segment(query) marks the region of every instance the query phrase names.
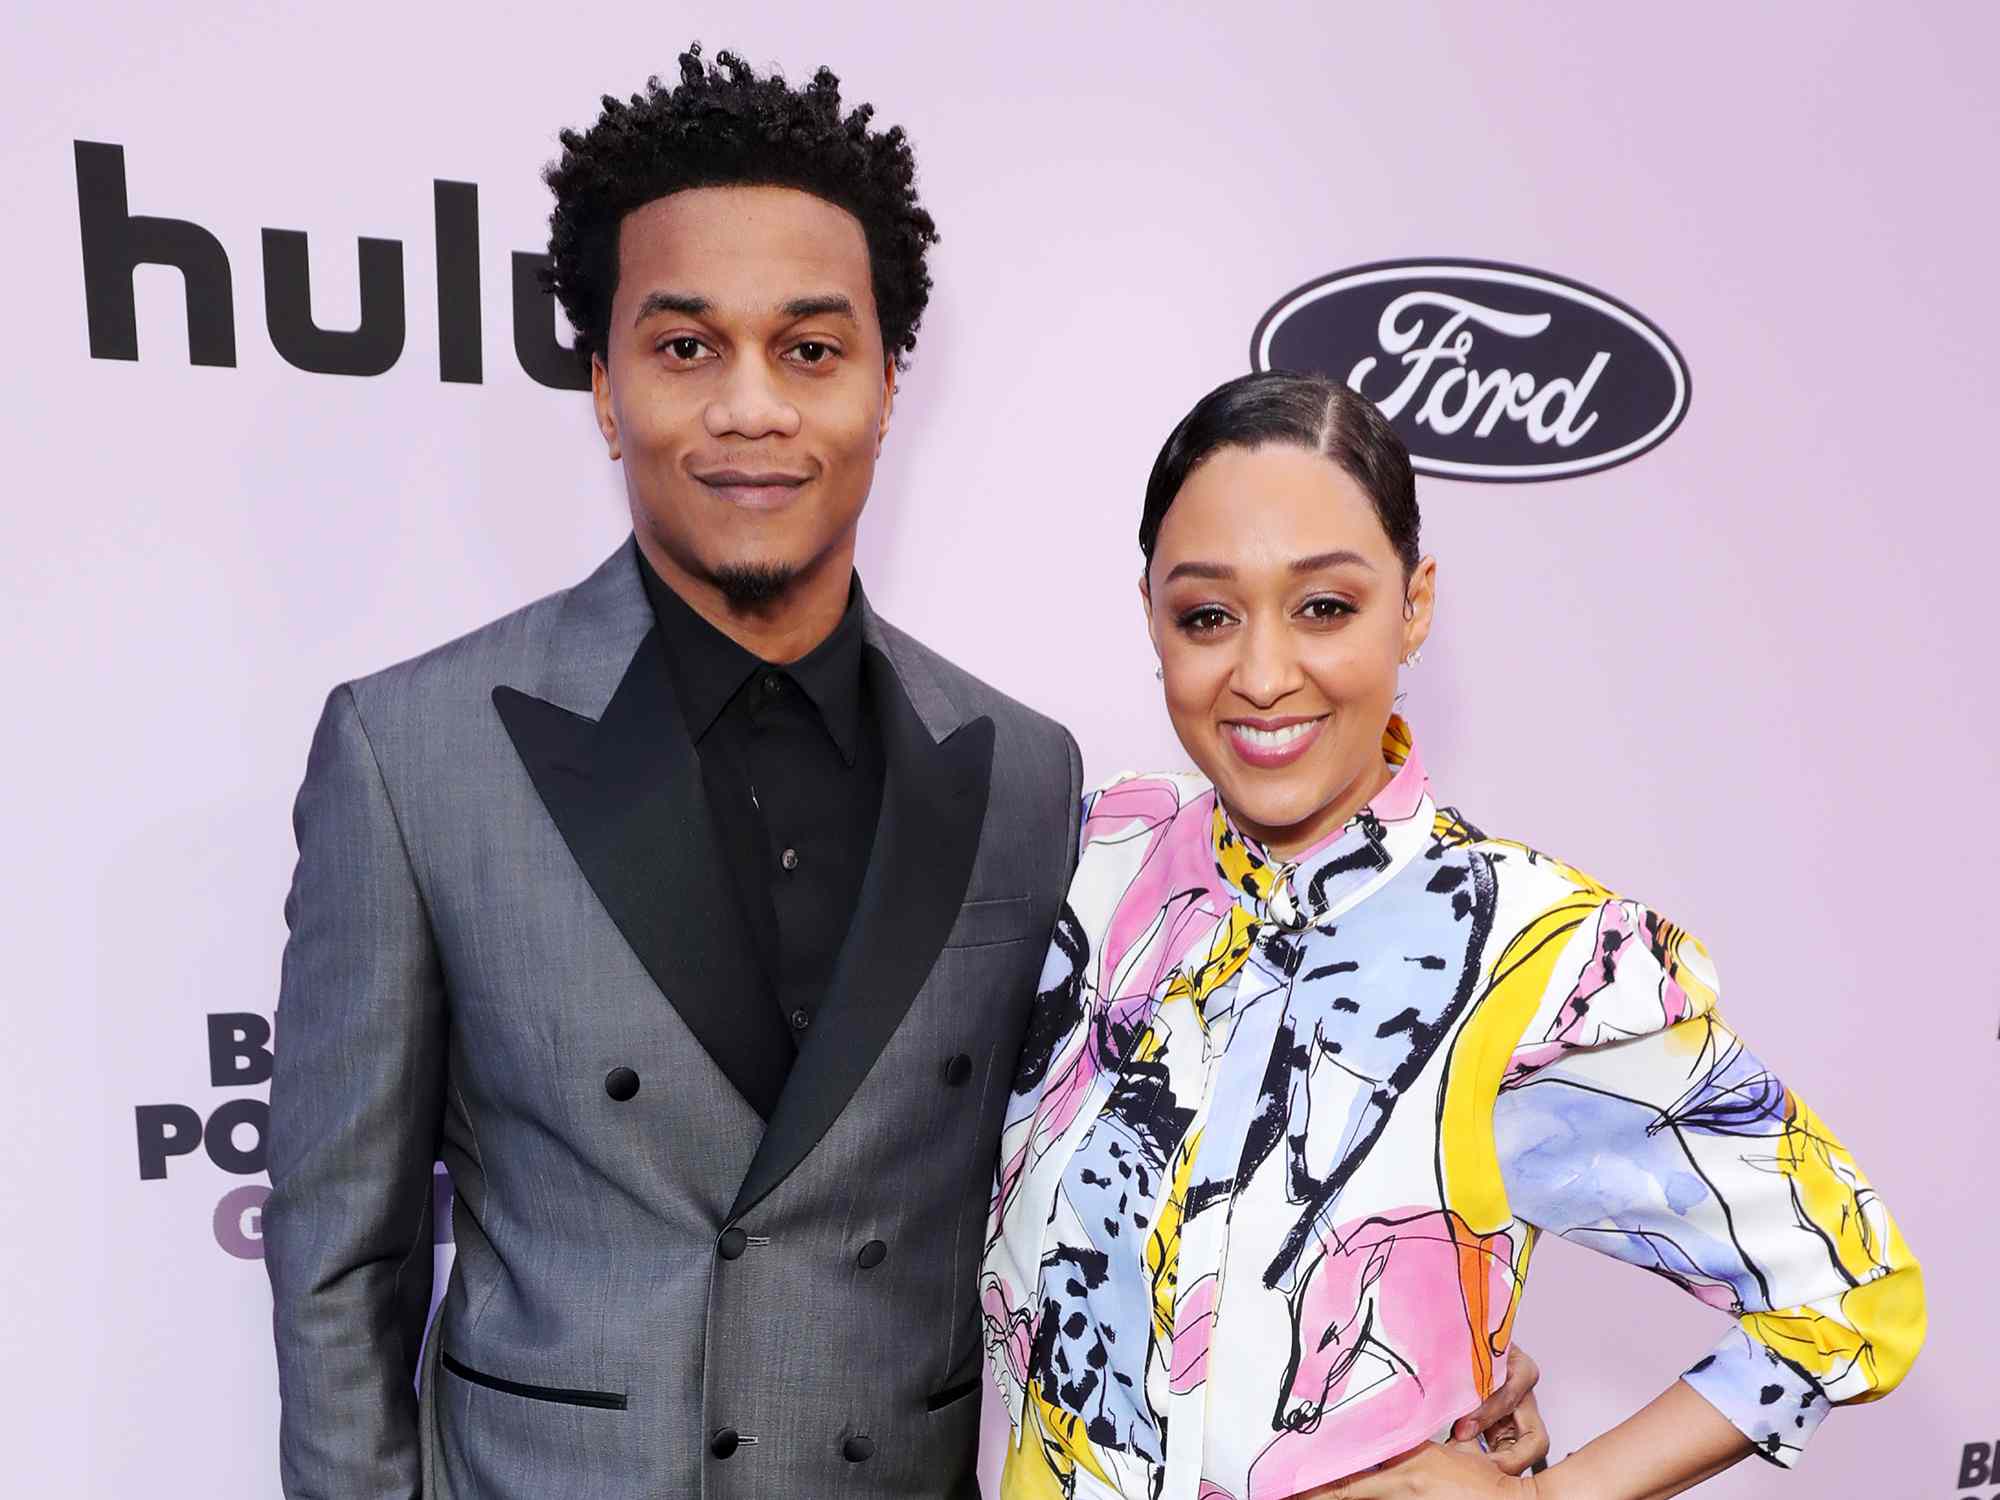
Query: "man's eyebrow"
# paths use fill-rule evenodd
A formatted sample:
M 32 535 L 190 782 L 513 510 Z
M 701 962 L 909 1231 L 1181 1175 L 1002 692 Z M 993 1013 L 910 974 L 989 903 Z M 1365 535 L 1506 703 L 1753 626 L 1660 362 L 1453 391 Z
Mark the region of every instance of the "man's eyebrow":
M 1374 571 L 1374 565 L 1362 555 L 1350 549 L 1340 549 L 1297 559 L 1289 565 L 1294 573 L 1305 573 L 1347 564 L 1359 565 Z
M 635 325 L 659 313 L 677 313 L 685 316 L 702 317 L 715 311 L 711 299 L 695 294 L 657 290 L 648 294 L 640 303 L 634 318 Z M 852 300 L 844 294 L 823 294 L 793 298 L 779 305 L 776 311 L 791 321 L 820 316 L 842 316 L 859 320 Z
M 639 323 L 658 313 L 666 312 L 699 317 L 711 312 L 713 305 L 707 298 L 692 294 L 656 290 L 648 294 L 641 302 L 635 315 L 634 324 Z
M 853 320 L 857 318 L 854 305 L 850 298 L 842 294 L 827 294 L 794 298 L 780 305 L 779 311 L 789 319 L 795 320 L 830 315 L 841 315 Z

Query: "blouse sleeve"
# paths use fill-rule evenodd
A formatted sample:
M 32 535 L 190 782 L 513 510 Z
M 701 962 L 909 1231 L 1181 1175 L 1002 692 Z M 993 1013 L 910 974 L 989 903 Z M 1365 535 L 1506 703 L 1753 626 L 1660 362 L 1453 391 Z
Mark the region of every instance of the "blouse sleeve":
M 1611 898 L 1598 906 L 1567 941 L 1535 1018 L 1515 1049 L 1495 1107 L 1495 1138 L 1510 1207 L 1524 1221 L 1661 1275 L 1737 1320 L 1737 1328 L 1682 1377 L 1748 1437 L 1761 1455 L 1789 1468 L 1831 1406 L 1880 1398 L 1903 1379 L 1924 1337 L 1925 1315 L 1921 1272 L 1883 1202 L 1833 1132 L 1750 1051 L 1716 1013 L 1714 971 L 1700 942 L 1641 905 Z

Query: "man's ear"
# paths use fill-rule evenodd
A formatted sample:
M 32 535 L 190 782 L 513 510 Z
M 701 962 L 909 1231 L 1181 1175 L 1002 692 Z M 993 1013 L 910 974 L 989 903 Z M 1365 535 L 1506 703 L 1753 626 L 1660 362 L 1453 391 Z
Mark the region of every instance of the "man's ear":
M 616 461 L 622 457 L 622 453 L 607 367 L 602 354 L 593 354 L 591 358 L 591 386 L 597 423 L 606 442 L 610 459 Z
M 884 393 L 881 413 L 878 427 L 877 452 L 879 456 L 889 428 L 897 389 L 897 375 L 894 357 L 885 360 L 884 375 Z

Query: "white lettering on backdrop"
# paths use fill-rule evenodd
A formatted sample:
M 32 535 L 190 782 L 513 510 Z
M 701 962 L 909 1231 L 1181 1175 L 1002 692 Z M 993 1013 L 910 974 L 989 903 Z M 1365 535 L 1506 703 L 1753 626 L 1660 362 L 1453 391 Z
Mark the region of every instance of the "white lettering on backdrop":
M 1481 410 L 1473 433 L 1488 438 L 1502 419 L 1525 423 L 1528 438 L 1539 446 L 1552 440 L 1563 449 L 1576 444 L 1597 422 L 1597 413 L 1586 411 L 1589 394 L 1611 359 L 1608 352 L 1598 351 L 1578 379 L 1557 378 L 1539 386 L 1533 374 L 1496 367 L 1482 374 L 1468 363 L 1477 337 L 1469 323 L 1509 338 L 1530 340 L 1549 328 L 1551 315 L 1507 313 L 1448 293 L 1420 289 L 1397 297 L 1384 308 L 1376 330 L 1382 354 L 1398 356 L 1405 372 L 1399 385 L 1387 397 L 1373 398 L 1384 415 L 1393 420 L 1415 401 L 1436 368 L 1442 365 L 1411 420 L 1445 436 L 1457 432 Z M 1363 382 L 1378 367 L 1377 355 L 1360 359 L 1348 374 L 1348 385 L 1366 395 Z M 1448 313 L 1423 345 L 1425 318 L 1405 316 L 1427 309 Z

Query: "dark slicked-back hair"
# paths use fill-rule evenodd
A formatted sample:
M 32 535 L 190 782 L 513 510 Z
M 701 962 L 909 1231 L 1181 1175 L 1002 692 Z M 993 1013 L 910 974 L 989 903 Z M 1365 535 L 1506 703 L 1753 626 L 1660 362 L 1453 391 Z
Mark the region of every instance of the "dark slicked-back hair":
M 675 192 L 698 187 L 772 185 L 801 189 L 853 213 L 865 231 L 884 348 L 900 369 L 912 349 L 931 286 L 925 255 L 938 236 L 933 220 L 916 199 L 914 158 L 902 127 L 872 130 L 873 105 L 862 103 L 843 115 L 838 78 L 824 66 L 800 89 L 775 74 L 761 77 L 739 57 L 724 50 L 708 65 L 696 43 L 678 58 L 680 83 L 669 89 L 656 76 L 627 102 L 606 95 L 600 117 L 587 131 L 562 131 L 563 155 L 543 172 L 556 200 L 551 216 L 549 285 L 576 331 L 579 357 L 604 354 L 618 273 L 618 235 L 627 213 Z
M 1408 578 L 1418 565 L 1420 519 L 1411 464 L 1404 442 L 1372 403 L 1346 386 L 1322 376 L 1270 370 L 1236 377 L 1200 399 L 1169 435 L 1150 473 L 1139 530 L 1139 545 L 1149 567 L 1163 519 L 1193 470 L 1219 449 L 1284 444 L 1308 448 L 1330 459 L 1366 492 Z

